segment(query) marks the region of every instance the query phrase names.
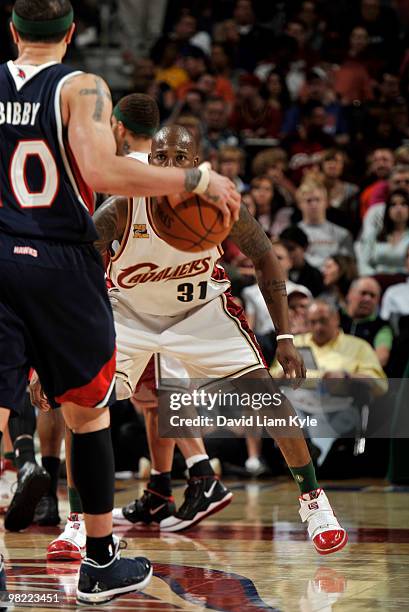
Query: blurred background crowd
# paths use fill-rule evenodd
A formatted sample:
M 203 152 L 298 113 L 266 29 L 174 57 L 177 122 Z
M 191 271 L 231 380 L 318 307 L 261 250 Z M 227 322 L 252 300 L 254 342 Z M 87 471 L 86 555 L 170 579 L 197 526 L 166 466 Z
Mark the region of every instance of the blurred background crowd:
M 376 355 L 376 365 L 366 370 L 369 376 L 403 377 L 409 370 L 409 3 L 404 0 L 155 0 L 84 0 L 74 3 L 78 28 L 68 61 L 105 75 L 116 99 L 129 92 L 145 92 L 157 99 L 163 124 L 179 123 L 193 132 L 200 143 L 200 157 L 234 181 L 247 207 L 269 235 L 286 274 L 292 329 L 295 334 L 310 334 L 309 341 L 316 347 L 330 346 L 339 330 L 367 341 Z M 258 287 L 252 265 L 229 239 L 224 243 L 224 264 L 232 280 L 233 293 L 243 306 L 270 365 L 274 362 L 275 331 Z M 345 440 L 340 440 L 332 466 L 348 453 L 353 474 L 385 475 L 389 451 L 385 441 L 368 440 L 366 454 L 355 459 Z M 6 29 L 12 3 L 0 1 L 0 60 L 10 59 L 14 52 Z M 129 405 L 119 427 L 133 428 L 135 415 Z M 241 455 L 237 449 L 224 461 L 227 466 Z M 269 469 L 275 472 L 274 456 L 268 448 Z M 242 466 L 251 446 L 242 448 Z M 119 457 L 120 469 L 130 466 Z M 261 454 L 259 442 L 254 453 Z

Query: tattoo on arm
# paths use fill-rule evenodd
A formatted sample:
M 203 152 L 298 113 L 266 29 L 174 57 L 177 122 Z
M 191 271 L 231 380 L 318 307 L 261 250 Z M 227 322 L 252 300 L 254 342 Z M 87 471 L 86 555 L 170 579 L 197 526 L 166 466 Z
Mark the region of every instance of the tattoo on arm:
M 259 287 L 269 311 L 277 332 L 288 329 L 287 315 L 288 311 L 286 287 L 279 264 L 273 253 L 272 244 L 260 225 L 251 215 L 243 203 L 241 206 L 239 220 L 234 224 L 230 236 L 244 254 L 252 260 L 256 268 Z
M 197 168 L 193 168 L 185 170 L 185 183 L 184 187 L 186 192 L 191 193 L 196 188 L 200 181 L 201 175 L 201 171 Z
M 260 281 L 260 289 L 263 295 L 265 301 L 268 306 L 275 303 L 278 295 L 280 298 L 284 298 L 287 296 L 286 287 L 285 281 L 269 279 L 264 279 Z
M 256 264 L 266 253 L 272 249 L 271 242 L 258 222 L 251 215 L 245 205 L 241 203 L 239 220 L 233 226 L 230 236 L 245 256 L 249 257 Z
M 96 89 L 85 88 L 81 89 L 79 93 L 82 96 L 95 95 L 96 99 L 94 112 L 92 118 L 96 122 L 101 122 L 104 105 L 104 97 L 111 101 L 111 96 L 104 86 L 102 79 L 96 77 L 95 79 Z
M 102 254 L 106 253 L 114 240 L 122 241 L 126 223 L 125 206 L 127 211 L 127 199 L 113 196 L 105 201 L 96 211 L 93 218 L 98 235 L 98 239 L 94 243 L 95 248 Z

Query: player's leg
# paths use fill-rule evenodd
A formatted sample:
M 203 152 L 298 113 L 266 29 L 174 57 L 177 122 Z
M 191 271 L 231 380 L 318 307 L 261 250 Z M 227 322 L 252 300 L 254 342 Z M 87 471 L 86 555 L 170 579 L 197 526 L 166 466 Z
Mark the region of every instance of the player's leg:
M 18 485 L 5 517 L 4 524 L 6 529 L 10 531 L 20 531 L 30 526 L 34 519 L 35 510 L 41 498 L 49 487 L 50 477 L 44 468 L 38 465 L 35 457 L 34 444 L 34 436 L 36 425 L 36 419 L 35 410 L 30 401 L 29 396 L 26 392 L 18 415 L 12 415 L 9 421 L 10 436 L 13 442 L 16 466 L 18 470 Z
M 247 323 L 242 309 L 232 299 L 228 293 L 196 310 L 183 320 L 172 327 L 173 350 L 175 355 L 181 359 L 192 378 L 215 378 L 234 377 L 235 390 L 239 389 L 241 380 L 243 385 L 243 391 L 248 393 L 249 389 L 248 379 L 257 380 L 257 392 L 262 391 L 261 387 L 272 395 L 277 392 L 277 388 L 265 366 L 264 360 L 257 342 Z M 296 482 L 300 490 L 300 514 L 303 521 L 308 521 L 309 533 L 319 554 L 327 554 L 343 548 L 347 541 L 347 535 L 335 517 L 326 495 L 318 485 L 310 455 L 301 430 L 298 438 L 285 438 L 280 436 L 279 445 Z M 289 415 L 296 415 L 289 402 L 285 400 L 280 408 Z M 184 338 L 194 336 L 196 340 L 195 344 L 185 342 Z M 219 343 L 221 338 L 225 339 L 223 343 Z M 278 432 L 270 432 L 274 435 Z
M 269 435 L 276 441 L 285 460 L 299 489 L 300 513 L 301 519 L 308 522 L 308 531 L 317 551 L 321 554 L 329 554 L 343 548 L 347 542 L 347 533 L 340 525 L 333 512 L 325 492 L 320 488 L 316 478 L 315 469 L 305 440 L 301 429 L 290 437 L 286 437 L 276 428 L 267 428 Z M 245 379 L 258 380 L 258 392 L 266 392 L 272 395 L 277 392 L 277 388 L 269 373 L 266 369 L 261 369 L 243 376 L 238 380 L 243 380 L 245 389 Z M 288 400 L 282 397 L 281 407 L 273 415 L 284 418 L 289 423 L 289 417 L 294 417 L 296 413 Z
M 60 404 L 66 424 L 72 430 L 72 476 L 82 501 L 87 530 L 87 556 L 81 564 L 77 594 L 80 603 L 103 603 L 120 594 L 139 590 L 145 587 L 151 579 L 152 569 L 150 562 L 146 558 L 121 559 L 118 539 L 112 536 L 112 513 L 114 494 L 114 461 L 109 422 L 109 404 L 114 401 L 115 369 L 115 333 L 111 309 L 107 295 L 102 263 L 96 251 L 91 246 L 75 247 L 64 245 L 52 250 L 50 265 L 45 271 L 32 265 L 31 282 L 36 288 L 36 299 L 31 305 L 21 304 L 26 324 L 30 331 L 30 361 L 37 371 L 45 393 L 52 405 Z M 49 286 L 53 286 L 53 301 L 46 298 Z M 50 267 L 55 260 L 59 267 Z M 44 258 L 48 254 L 44 248 Z
M 230 503 L 233 497 L 232 493 L 219 479 L 215 474 L 206 451 L 203 438 L 176 438 L 176 442 L 185 459 L 189 474 L 188 485 L 184 494 L 184 502 L 173 515 L 160 521 L 160 531 L 173 532 L 183 531 L 196 525 L 207 517 L 220 511 Z
M 65 448 L 66 462 L 67 484 L 67 493 L 69 505 L 69 514 L 64 529 L 59 536 L 50 543 L 47 550 L 47 561 L 79 561 L 86 556 L 86 532 L 81 499 L 73 481 L 71 465 L 72 432 L 66 425 L 65 430 Z
M 60 520 L 58 509 L 58 500 L 57 493 L 60 465 L 60 459 L 61 445 L 64 434 L 64 422 L 62 414 L 60 410 L 52 410 L 47 412 L 39 412 L 37 419 L 37 430 L 39 435 L 42 466 L 50 476 L 50 483 L 48 489 L 41 499 L 36 509 L 34 516 L 34 523 L 43 526 L 54 526 L 59 524 Z

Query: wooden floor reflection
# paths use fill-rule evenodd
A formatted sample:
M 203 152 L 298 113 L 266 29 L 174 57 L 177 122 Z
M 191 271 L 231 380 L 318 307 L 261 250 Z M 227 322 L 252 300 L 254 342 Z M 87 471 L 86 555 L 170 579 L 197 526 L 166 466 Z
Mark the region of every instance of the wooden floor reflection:
M 234 499 L 230 506 L 192 531 L 181 534 L 160 535 L 156 528 L 137 528 L 116 530 L 128 543 L 126 554 L 145 554 L 153 560 L 155 575 L 150 586 L 143 594 L 122 597 L 102 608 L 112 610 L 135 610 L 139 612 L 198 611 L 241 612 L 277 611 L 290 612 L 401 610 L 409 610 L 409 490 L 392 490 L 379 481 L 370 483 L 348 481 L 326 489 L 338 516 L 349 532 L 350 542 L 341 553 L 322 558 L 315 552 L 298 517 L 298 504 L 295 488 L 291 483 L 232 484 Z M 59 530 L 52 528 L 32 528 L 21 534 L 0 533 L 0 542 L 6 561 L 9 590 L 16 592 L 42 590 L 58 594 L 59 604 L 23 606 L 31 610 L 75 610 L 75 593 L 78 565 L 45 563 L 45 547 Z M 141 485 L 133 481 L 117 494 L 117 504 L 125 503 L 141 493 Z M 179 486 L 174 492 L 178 502 L 182 499 L 183 487 Z

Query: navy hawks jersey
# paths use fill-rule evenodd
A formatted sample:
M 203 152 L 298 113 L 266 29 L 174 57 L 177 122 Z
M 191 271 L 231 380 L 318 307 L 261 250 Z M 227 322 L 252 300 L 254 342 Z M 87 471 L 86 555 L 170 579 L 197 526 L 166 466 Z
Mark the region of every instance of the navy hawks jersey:
M 60 104 L 60 95 L 63 84 L 74 75 L 80 73 L 59 63 L 52 62 L 38 66 L 19 66 L 11 62 L 0 65 L 0 232 L 16 236 L 76 243 L 92 242 L 98 237 L 91 217 L 94 205 L 94 194 L 82 178 L 68 143 L 67 133 L 62 123 Z

